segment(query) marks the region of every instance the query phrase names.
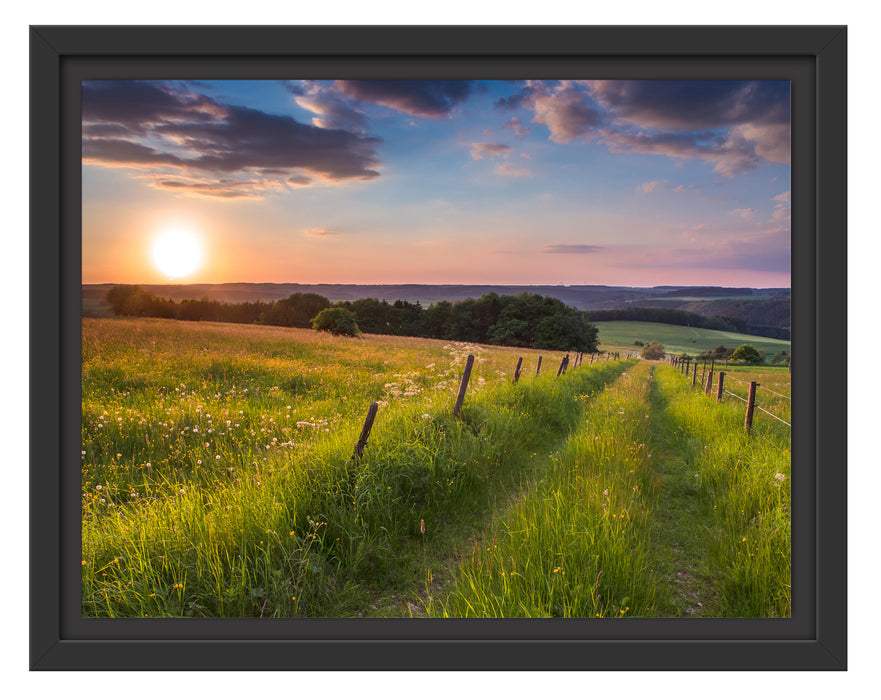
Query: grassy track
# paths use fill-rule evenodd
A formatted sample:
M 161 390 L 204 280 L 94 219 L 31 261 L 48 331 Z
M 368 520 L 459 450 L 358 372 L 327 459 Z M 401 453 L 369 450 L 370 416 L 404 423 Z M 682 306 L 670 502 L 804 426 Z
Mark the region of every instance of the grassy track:
M 666 526 L 660 538 L 677 542 L 685 559 L 691 562 L 683 577 L 690 596 L 693 591 L 709 609 L 702 614 L 739 617 L 789 617 L 791 602 L 790 559 L 791 555 L 790 450 L 788 429 L 771 420 L 756 420 L 749 439 L 743 431 L 743 408 L 739 401 L 719 404 L 696 390 L 674 369 L 664 364 L 657 367 L 657 385 L 654 400 L 659 435 L 664 440 L 668 500 Z M 672 596 L 672 605 L 678 605 L 678 592 Z
M 647 453 L 649 364 L 639 363 L 593 401 L 580 426 L 538 482 L 507 509 L 499 513 L 483 540 L 475 543 L 450 588 L 441 598 L 425 601 L 430 615 L 452 617 L 618 617 L 654 614 L 654 576 L 646 564 L 649 527 L 648 516 L 654 496 L 646 494 L 651 460 Z

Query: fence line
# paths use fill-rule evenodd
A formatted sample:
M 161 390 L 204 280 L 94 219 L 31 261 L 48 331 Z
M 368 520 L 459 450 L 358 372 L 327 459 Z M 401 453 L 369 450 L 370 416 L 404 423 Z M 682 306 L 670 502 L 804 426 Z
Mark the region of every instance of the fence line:
M 747 404 L 744 424 L 745 434 L 750 435 L 753 419 L 754 409 L 758 409 L 783 424 L 791 428 L 791 423 L 783 419 L 756 403 L 756 394 L 758 389 L 763 389 L 771 394 L 787 400 L 791 402 L 792 398 L 762 386 L 756 381 L 752 380 L 748 381 L 734 377 L 727 373 L 720 371 L 718 375 L 716 394 L 716 401 L 720 402 L 724 393 Z M 709 396 L 712 389 L 714 362 L 708 368 L 704 361 L 701 371 L 701 382 L 698 389 Z M 748 397 L 745 398 L 724 388 L 725 377 L 736 382 L 748 385 Z M 682 359 L 674 356 L 669 361 L 670 365 L 681 372 L 688 380 L 690 359 L 685 359 L 683 364 Z M 695 358 L 690 384 L 693 388 L 697 384 L 698 362 Z

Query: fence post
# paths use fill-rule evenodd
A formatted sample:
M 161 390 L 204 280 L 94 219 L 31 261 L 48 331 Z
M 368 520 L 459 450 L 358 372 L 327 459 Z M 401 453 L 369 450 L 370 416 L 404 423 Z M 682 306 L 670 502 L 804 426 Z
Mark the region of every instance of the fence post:
M 355 446 L 352 458 L 356 461 L 360 460 L 367 443 L 378 409 L 378 402 L 372 402 L 369 407 L 359 439 Z
M 753 418 L 755 403 L 756 388 L 759 384 L 755 381 L 751 381 L 749 388 L 747 406 L 745 420 L 745 430 L 747 435 L 750 434 Z
M 458 417 L 464 398 L 471 372 L 474 360 L 474 355 L 470 353 L 467 357 L 466 364 L 464 370 L 453 412 L 454 417 Z
M 513 378 L 513 382 L 516 383 L 520 377 L 522 361 L 523 357 L 519 357 L 517 361 Z
M 542 361 L 542 356 L 539 356 L 538 359 L 537 363 L 536 376 L 538 376 L 540 372 Z
M 697 376 L 698 363 L 696 359 L 695 360 L 692 375 L 692 387 L 694 387 L 696 382 Z
M 595 353 L 591 353 L 591 357 L 590 364 L 593 364 L 595 357 Z
M 717 402 L 721 402 L 722 398 L 725 373 L 724 371 L 720 371 L 718 375 L 718 383 L 717 394 L 716 398 Z
M 561 360 L 561 362 L 556 376 L 559 377 L 564 373 L 565 368 L 566 360 L 568 356 L 564 356 Z
M 712 386 L 713 375 L 713 371 L 711 368 L 708 373 L 705 387 L 705 391 L 706 395 L 710 395 L 710 390 Z
M 685 361 L 684 370 L 685 377 L 688 378 L 689 374 L 689 370 L 691 363 L 691 358 L 687 358 Z

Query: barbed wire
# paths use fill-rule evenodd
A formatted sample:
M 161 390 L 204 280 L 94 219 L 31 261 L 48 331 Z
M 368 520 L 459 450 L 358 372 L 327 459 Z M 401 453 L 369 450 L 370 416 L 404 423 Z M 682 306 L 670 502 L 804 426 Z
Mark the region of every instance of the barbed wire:
M 791 397 L 781 394 L 770 389 L 760 384 L 759 383 L 758 388 L 762 389 L 770 393 L 785 399 L 791 401 Z
M 754 408 L 755 408 L 763 412 L 790 427 L 791 427 L 791 424 L 780 418 L 774 414 L 768 411 L 755 403 Z
M 723 389 L 723 392 L 740 400 L 748 404 L 748 400 L 744 398 L 725 389 Z

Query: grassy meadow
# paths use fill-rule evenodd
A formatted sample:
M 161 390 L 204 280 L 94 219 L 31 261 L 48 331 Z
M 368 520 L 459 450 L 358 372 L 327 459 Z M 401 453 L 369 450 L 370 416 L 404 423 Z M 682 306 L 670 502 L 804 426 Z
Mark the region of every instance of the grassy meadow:
M 600 351 L 621 351 L 640 350 L 633 342 L 637 340 L 645 343 L 654 340 L 662 344 L 666 352 L 676 354 L 687 353 L 692 355 L 711 350 L 721 345 L 731 349 L 743 344 L 748 344 L 771 355 L 784 351 L 791 354 L 791 342 L 787 341 L 751 335 L 668 324 L 632 321 L 598 321 L 592 323 L 599 329 Z
M 583 364 L 555 377 L 563 353 L 385 336 L 335 337 L 306 330 L 157 320 L 83 319 L 82 481 L 82 614 L 99 617 L 281 617 L 440 616 L 463 617 L 785 616 L 789 614 L 789 434 L 786 426 L 757 411 L 751 438 L 743 435 L 743 404 L 729 395 L 721 404 L 699 392 L 674 367 L 635 359 Z M 736 379 L 761 381 L 758 403 L 789 422 L 787 370 L 731 367 L 727 389 L 746 394 Z M 370 440 L 359 463 L 350 458 L 370 401 L 381 404 Z M 459 420 L 451 412 L 467 354 L 477 358 Z M 511 382 L 517 357 L 524 357 L 521 380 Z

